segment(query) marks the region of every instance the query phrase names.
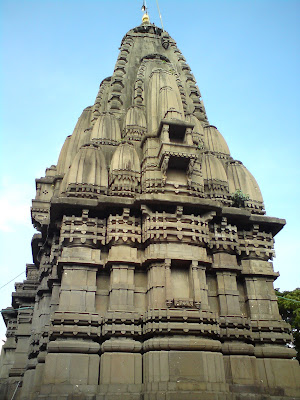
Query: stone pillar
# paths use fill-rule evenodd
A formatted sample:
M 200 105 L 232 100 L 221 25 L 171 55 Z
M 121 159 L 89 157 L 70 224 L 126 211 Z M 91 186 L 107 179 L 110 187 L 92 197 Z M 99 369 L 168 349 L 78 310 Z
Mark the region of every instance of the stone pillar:
M 223 340 L 222 346 L 222 350 L 225 368 L 226 380 L 228 384 L 245 385 L 260 385 L 254 352 L 254 346 L 248 343 L 251 339 L 250 321 L 242 315 L 240 304 L 239 293 L 237 285 L 237 275 L 240 268 L 237 263 L 236 256 L 233 254 L 223 252 L 214 254 L 214 265 L 218 268 L 216 273 L 220 311 L 220 335 Z
M 191 279 L 193 287 L 194 299 L 194 304 L 202 310 L 209 311 L 208 296 L 208 288 L 206 280 L 206 267 L 203 265 L 199 265 L 197 261 L 192 261 L 191 268 Z
M 100 393 L 104 395 L 106 392 L 115 393 L 122 393 L 122 400 L 139 399 L 140 393 L 142 389 L 142 366 L 141 343 L 137 339 L 141 333 L 141 319 L 139 314 L 135 312 L 134 295 L 134 273 L 135 267 L 128 264 L 121 264 L 113 263 L 111 267 L 109 306 L 104 318 L 104 324 L 102 330 L 102 334 L 106 339 L 101 346 L 100 371 Z M 126 250 L 130 253 L 131 247 L 117 246 Z M 110 254 L 119 254 L 120 259 L 122 258 L 121 253 L 117 252 L 115 246 L 115 250 Z M 126 394 L 130 388 L 130 393 Z
M 17 325 L 17 321 L 16 314 L 13 310 L 8 308 L 7 310 L 2 310 L 4 318 L 7 324 L 6 341 L 2 347 L 1 353 L 0 364 L 0 379 L 8 379 L 10 369 L 13 367 L 15 359 L 15 351 L 17 346 L 16 342 L 15 333 Z
M 100 357 L 99 355 L 100 345 L 92 340 L 91 337 L 95 336 L 98 328 L 94 328 L 90 325 L 92 320 L 94 325 L 97 321 L 97 317 L 94 313 L 95 309 L 96 275 L 99 266 L 85 265 L 85 262 L 64 265 L 62 257 L 61 262 L 63 271 L 58 310 L 53 315 L 50 330 L 51 337 L 56 340 L 50 341 L 47 348 L 48 352 L 45 359 L 44 375 L 42 391 L 49 390 L 54 394 L 56 394 L 57 385 L 68 382 L 64 389 L 64 394 L 73 393 L 74 389 L 72 385 L 76 385 L 78 393 L 85 392 L 85 385 L 95 385 L 90 390 L 95 392 L 98 384 Z
M 22 308 L 18 311 L 17 324 L 17 330 L 15 335 L 17 340 L 16 341 L 17 344 L 15 352 L 14 361 L 13 367 L 9 370 L 9 376 L 13 376 L 22 377 L 26 370 L 29 348 L 31 332 L 31 325 L 33 310 L 31 309 L 22 309 Z
M 237 289 L 236 276 L 236 272 L 228 271 L 223 271 L 221 272 L 217 271 L 217 277 L 218 293 L 220 309 L 220 316 L 241 316 L 241 311 L 239 301 L 239 293 Z
M 193 128 L 187 128 L 186 130 L 185 139 L 185 143 L 189 145 L 193 145 L 192 129 Z
M 111 268 L 110 283 L 109 310 L 130 311 L 134 311 L 134 266 L 122 265 L 113 265 Z
M 121 392 L 123 400 L 139 399 L 142 388 L 142 361 L 140 337 L 142 333 L 141 326 L 141 314 L 135 310 L 135 268 L 140 265 L 136 244 L 141 242 L 141 227 L 140 220 L 134 216 L 130 216 L 130 209 L 124 207 L 122 215 L 110 215 L 108 219 L 107 234 L 107 241 L 110 246 L 106 267 L 110 269 L 109 305 L 103 319 L 102 335 L 105 340 L 101 346 L 100 371 L 100 393 L 104 396 L 107 392 L 111 393 L 112 398 L 116 398 Z
M 57 264 L 58 269 L 61 273 L 61 281 L 60 288 L 54 285 L 52 294 L 51 311 L 55 311 L 51 314 L 51 323 L 49 331 L 50 340 L 48 344 L 43 375 L 43 384 L 41 388 L 41 393 L 57 395 L 59 390 L 60 395 L 67 395 L 74 392 L 74 385 L 76 385 L 76 393 L 86 393 L 86 385 L 91 385 L 89 392 L 95 394 L 99 380 L 100 350 L 100 345 L 92 339 L 97 338 L 101 335 L 99 316 L 95 312 L 96 276 L 98 269 L 101 265 L 100 254 L 100 247 L 104 242 L 104 228 L 105 222 L 96 218 L 88 218 L 88 210 L 82 210 L 82 217 L 73 217 L 64 216 L 60 234 L 60 243 L 62 247 L 62 252 Z M 65 386 L 59 385 L 68 382 Z
M 43 294 L 35 311 L 40 333 L 38 347 L 39 345 L 38 353 L 36 357 L 34 369 L 29 369 L 24 375 L 22 391 L 22 396 L 36 396 L 40 393 L 44 373 L 47 348 L 49 341 L 49 331 L 51 323 L 50 321 L 51 315 L 58 309 L 60 285 L 58 282 L 53 282 L 54 279 L 57 279 L 56 268 L 52 268 L 50 277 L 48 277 L 51 282 L 49 286 L 50 286 L 49 292 Z
M 274 273 L 272 263 L 262 259 L 246 258 L 242 260 L 243 271 L 245 275 L 246 301 L 248 308 L 251 321 L 253 340 L 255 345 L 254 350 L 254 354 L 256 357 L 256 365 L 260 379 L 260 384 L 265 387 L 274 389 L 280 383 L 284 388 L 286 396 L 295 396 L 300 390 L 300 381 L 296 377 L 298 373 L 299 366 L 296 360 L 291 360 L 295 355 L 295 350 L 285 346 L 291 339 L 288 324 L 282 320 L 278 310 L 277 298 L 273 286 L 273 282 L 279 274 Z
M 92 312 L 95 312 L 96 275 L 98 268 L 97 266 L 87 266 L 73 263 L 73 265 L 63 265 L 63 271 L 58 311 Z
M 166 260 L 165 261 L 165 291 L 166 301 L 166 305 L 170 305 L 173 303 L 173 299 L 174 297 L 172 293 L 171 274 L 171 261 L 172 260 L 168 259 Z
M 166 270 L 165 263 L 161 263 L 153 263 L 149 266 L 148 271 L 148 287 L 147 291 L 148 299 L 148 309 L 155 309 L 166 308 Z M 168 263 L 167 269 L 169 277 L 170 274 L 170 265 Z M 170 288 L 168 285 L 168 296 L 170 293 Z M 168 279 L 169 284 L 171 279 Z
M 161 141 L 165 143 L 168 142 L 166 143 L 170 142 L 169 135 L 169 125 L 165 124 L 164 124 L 162 128 L 161 135 Z
M 122 399 L 127 400 L 136 399 L 136 400 L 140 399 L 140 393 L 142 389 L 142 357 L 141 350 L 142 346 L 140 342 L 132 339 L 122 337 L 124 338 L 112 338 L 104 342 L 101 347 L 100 381 L 100 393 L 104 394 L 108 392 L 113 393 L 122 393 Z
M 273 288 L 273 282 L 274 278 L 269 278 L 261 276 L 245 276 L 246 294 L 246 303 L 248 307 L 250 318 L 256 320 L 256 319 L 267 320 L 280 320 L 281 318 L 278 308 L 277 299 L 275 292 Z
M 26 371 L 24 375 L 22 387 L 22 398 L 27 399 L 33 393 L 39 392 L 41 380 L 36 381 L 37 374 L 36 369 L 39 365 L 38 361 L 38 357 L 41 353 L 45 352 L 48 339 L 50 320 L 50 310 L 51 294 L 48 287 L 45 286 L 43 281 L 39 288 L 34 309 L 32 321 L 32 326 L 29 350 L 29 359 Z

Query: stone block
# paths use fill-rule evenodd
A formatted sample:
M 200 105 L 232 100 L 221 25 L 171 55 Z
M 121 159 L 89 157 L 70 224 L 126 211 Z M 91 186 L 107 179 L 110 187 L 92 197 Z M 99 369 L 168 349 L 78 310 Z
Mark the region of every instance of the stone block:
M 101 356 L 100 377 L 100 384 L 104 383 L 105 384 L 142 384 L 142 355 L 140 354 L 120 352 L 114 353 L 105 353 Z
M 122 262 L 136 263 L 140 263 L 137 251 L 137 249 L 129 246 L 124 246 L 120 245 L 118 246 L 114 246 L 110 249 L 107 261 L 116 263 L 119 262 L 124 263 Z
M 225 373 L 224 372 L 223 357 L 221 353 L 199 352 L 183 351 L 179 352 L 175 351 L 170 351 L 169 356 L 169 361 L 170 381 L 177 382 L 181 380 L 197 382 L 224 382 Z
M 263 359 L 257 359 L 257 363 L 263 385 L 272 388 L 281 387 L 293 393 L 297 392 L 300 397 L 300 368 L 299 364 L 297 360 L 274 359 L 270 358 L 265 358 Z
M 143 354 L 143 363 L 144 383 L 163 382 L 169 382 L 169 355 L 167 351 L 151 351 Z
M 99 368 L 99 356 L 95 354 L 90 355 L 86 354 L 77 354 L 61 353 L 57 354 L 53 353 L 49 353 L 46 357 L 44 379 L 44 384 L 61 384 L 68 383 L 76 385 L 76 384 L 81 385 L 98 384 Z
M 249 385 L 260 384 L 258 377 L 258 373 L 256 363 L 256 359 L 257 358 L 245 355 L 232 355 L 228 356 L 224 356 L 224 362 L 226 373 L 226 380 L 228 383 Z
M 238 266 L 236 256 L 231 254 L 225 253 L 226 252 L 222 253 L 217 253 L 213 255 L 214 268 L 221 268 L 236 269 L 240 269 Z

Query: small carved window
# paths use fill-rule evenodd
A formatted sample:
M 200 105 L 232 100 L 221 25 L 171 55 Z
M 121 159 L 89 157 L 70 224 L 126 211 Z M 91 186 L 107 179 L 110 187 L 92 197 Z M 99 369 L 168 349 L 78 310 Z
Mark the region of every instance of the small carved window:
M 184 143 L 185 139 L 186 127 L 184 126 L 172 124 L 172 125 L 169 126 L 169 136 L 170 142 L 175 143 Z

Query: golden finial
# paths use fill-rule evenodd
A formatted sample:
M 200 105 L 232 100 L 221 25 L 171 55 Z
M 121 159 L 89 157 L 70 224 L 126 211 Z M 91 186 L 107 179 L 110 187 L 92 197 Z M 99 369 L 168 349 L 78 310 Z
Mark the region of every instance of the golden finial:
M 148 14 L 146 13 L 145 12 L 142 18 L 142 23 L 150 23 L 150 19 Z
M 141 9 L 145 12 L 144 13 L 142 18 L 142 22 L 143 24 L 146 23 L 150 23 L 150 19 L 148 13 L 147 5 L 146 4 L 146 0 L 143 0 L 143 5 Z

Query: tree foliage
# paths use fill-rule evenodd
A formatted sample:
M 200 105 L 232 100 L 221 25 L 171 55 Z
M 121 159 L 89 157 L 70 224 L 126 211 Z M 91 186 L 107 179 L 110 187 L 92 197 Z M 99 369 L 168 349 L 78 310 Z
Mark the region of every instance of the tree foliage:
M 297 359 L 300 363 L 300 287 L 292 291 L 284 291 L 282 292 L 278 289 L 275 290 L 278 297 L 278 304 L 280 313 L 283 319 L 291 325 L 292 329 L 293 339 L 294 337 L 293 343 L 297 352 Z

